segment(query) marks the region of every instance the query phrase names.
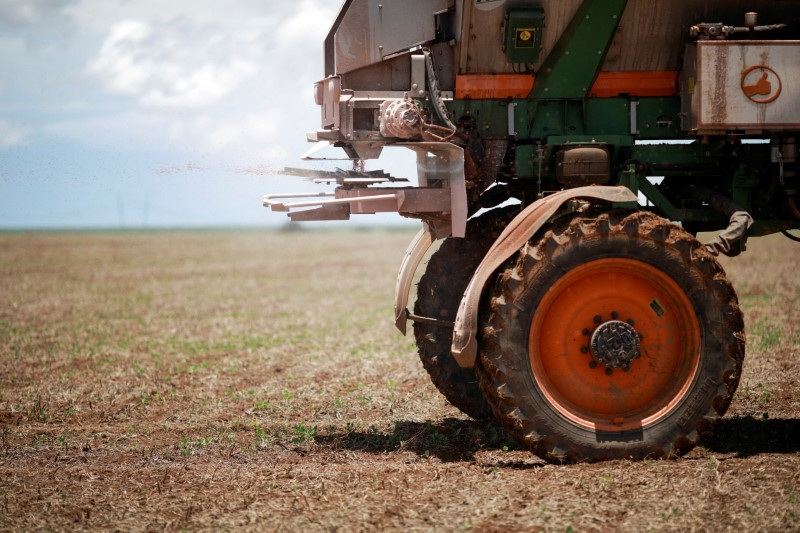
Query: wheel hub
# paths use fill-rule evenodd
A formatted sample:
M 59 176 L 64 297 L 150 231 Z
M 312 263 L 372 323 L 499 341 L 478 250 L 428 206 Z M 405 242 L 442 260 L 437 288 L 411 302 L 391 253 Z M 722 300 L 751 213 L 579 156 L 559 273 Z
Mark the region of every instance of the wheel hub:
M 590 345 L 591 354 L 597 362 L 610 369 L 619 368 L 628 368 L 633 361 L 640 356 L 640 337 L 632 325 L 618 320 L 610 320 L 597 327 L 591 336 Z

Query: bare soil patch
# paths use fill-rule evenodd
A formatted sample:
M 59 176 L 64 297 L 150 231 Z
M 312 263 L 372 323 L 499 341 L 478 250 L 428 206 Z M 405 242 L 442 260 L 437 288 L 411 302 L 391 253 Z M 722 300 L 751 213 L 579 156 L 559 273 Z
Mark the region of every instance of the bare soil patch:
M 110 530 L 243 529 L 288 531 L 385 530 L 535 530 L 558 531 L 660 530 L 773 531 L 800 530 L 800 285 L 797 274 L 800 247 L 780 236 L 751 240 L 744 255 L 723 263 L 738 292 L 747 325 L 748 345 L 740 389 L 715 435 L 682 459 L 561 466 L 545 464 L 518 446 L 496 424 L 475 422 L 461 415 L 436 392 L 418 361 L 412 338 L 401 337 L 393 328 L 394 277 L 411 232 L 241 232 L 4 234 L 0 242 L 0 529 Z

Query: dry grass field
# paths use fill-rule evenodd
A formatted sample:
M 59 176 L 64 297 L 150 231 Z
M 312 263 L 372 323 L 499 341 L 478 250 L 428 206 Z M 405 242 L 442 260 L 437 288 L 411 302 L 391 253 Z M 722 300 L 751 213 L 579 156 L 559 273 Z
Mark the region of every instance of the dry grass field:
M 196 232 L 2 234 L 0 244 L 0 530 L 172 530 L 245 529 L 266 531 L 463 530 L 628 531 L 800 531 L 800 246 L 780 236 L 750 240 L 748 253 L 723 262 L 737 289 L 747 322 L 748 348 L 740 389 L 715 435 L 682 459 L 561 466 L 546 464 L 521 449 L 496 425 L 472 422 L 440 398 L 420 366 L 412 341 L 394 331 L 392 305 L 396 272 L 411 231 L 325 232 L 210 231 Z

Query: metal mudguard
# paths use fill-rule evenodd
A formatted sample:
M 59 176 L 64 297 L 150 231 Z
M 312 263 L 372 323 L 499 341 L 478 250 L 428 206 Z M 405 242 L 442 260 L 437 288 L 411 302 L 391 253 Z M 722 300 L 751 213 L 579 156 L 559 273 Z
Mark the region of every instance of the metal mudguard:
M 563 204 L 574 199 L 588 199 L 616 203 L 624 203 L 637 202 L 638 196 L 624 186 L 588 186 L 561 191 L 535 202 L 524 209 L 505 229 L 494 243 L 474 274 L 461 301 L 456 319 L 453 337 L 452 353 L 460 367 L 474 368 L 478 347 L 477 338 L 479 306 L 483 290 L 489 280 L 503 263 L 524 246 L 558 211 Z
M 404 336 L 407 331 L 407 305 L 413 277 L 422 259 L 434 241 L 434 237 L 432 232 L 427 227 L 423 227 L 417 234 L 408 247 L 399 271 L 396 285 L 395 298 L 395 316 L 396 320 L 395 325 Z

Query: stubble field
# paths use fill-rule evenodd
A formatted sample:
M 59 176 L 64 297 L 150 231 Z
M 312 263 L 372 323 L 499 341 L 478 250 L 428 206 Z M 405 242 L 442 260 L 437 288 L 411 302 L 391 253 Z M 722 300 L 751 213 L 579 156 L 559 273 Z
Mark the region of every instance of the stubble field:
M 739 294 L 747 325 L 748 347 L 740 388 L 715 435 L 680 460 L 550 466 L 519 448 L 497 425 L 470 421 L 440 397 L 421 368 L 412 341 L 394 331 L 392 305 L 396 272 L 411 231 L 317 232 L 216 231 L 195 232 L 3 234 L 0 243 L 0 530 L 106 530 L 247 529 L 269 531 L 437 530 L 641 531 L 645 530 L 800 531 L 800 254 L 800 246 L 780 236 L 751 240 L 744 256 L 722 261 Z

